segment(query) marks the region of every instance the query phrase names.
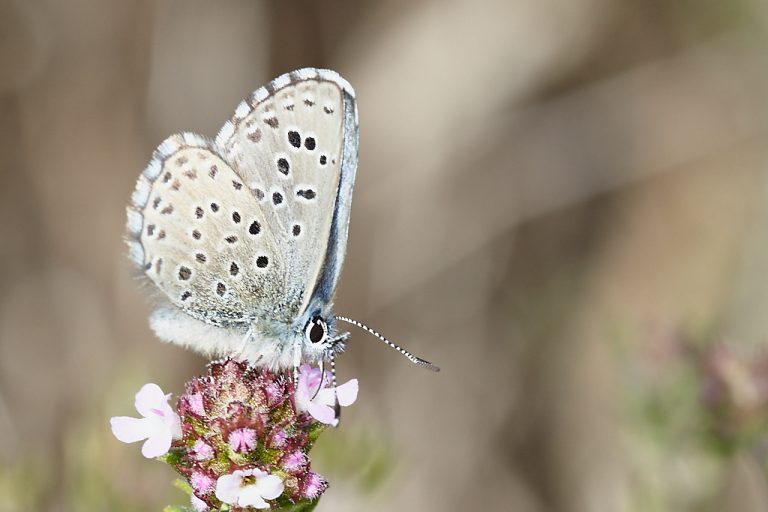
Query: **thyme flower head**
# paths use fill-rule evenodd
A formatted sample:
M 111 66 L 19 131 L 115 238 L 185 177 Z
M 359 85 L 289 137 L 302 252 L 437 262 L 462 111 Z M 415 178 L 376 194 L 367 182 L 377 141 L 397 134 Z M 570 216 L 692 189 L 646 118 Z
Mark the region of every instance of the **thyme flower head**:
M 275 372 L 230 359 L 209 363 L 206 375 L 191 379 L 177 402 L 178 415 L 167 404 L 168 397 L 154 384 L 144 386 L 137 396 L 137 408 L 146 418 L 112 418 L 113 431 L 118 439 L 127 442 L 149 438 L 148 444 L 155 448 L 144 455 L 159 458 L 173 467 L 190 485 L 193 510 L 218 510 L 227 505 L 233 510 L 274 508 L 278 509 L 318 499 L 329 485 L 324 478 L 311 470 L 309 451 L 319 435 L 333 420 L 327 415 L 335 395 L 341 405 L 350 405 L 357 397 L 357 381 L 353 380 L 335 389 L 330 387 L 330 377 L 307 365 L 302 366 L 296 387 L 291 372 Z M 141 422 L 147 428 L 139 433 L 136 422 Z M 144 403 L 143 396 L 150 394 L 153 403 Z

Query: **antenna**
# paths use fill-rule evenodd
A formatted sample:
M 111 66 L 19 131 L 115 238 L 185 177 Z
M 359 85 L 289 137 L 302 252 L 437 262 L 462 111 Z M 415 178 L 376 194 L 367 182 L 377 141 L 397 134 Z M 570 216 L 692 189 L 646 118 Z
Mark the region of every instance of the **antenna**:
M 415 356 L 391 341 L 373 329 L 362 323 L 353 319 L 341 316 L 336 316 L 335 319 L 354 325 L 368 332 L 378 338 L 378 339 L 399 352 L 413 363 L 424 368 L 437 372 L 441 370 L 439 367 L 425 360 Z
M 335 355 L 334 353 L 331 357 L 331 362 L 330 360 L 331 365 L 332 383 L 333 388 L 337 388 L 336 374 Z

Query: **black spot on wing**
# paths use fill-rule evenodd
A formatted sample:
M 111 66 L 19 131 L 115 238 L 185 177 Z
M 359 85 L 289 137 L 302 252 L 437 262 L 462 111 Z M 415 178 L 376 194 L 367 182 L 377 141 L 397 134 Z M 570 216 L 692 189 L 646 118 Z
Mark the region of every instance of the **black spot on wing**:
M 178 276 L 179 280 L 183 280 L 185 281 L 190 279 L 192 273 L 190 269 L 188 268 L 189 267 L 181 266 L 179 270 Z
M 288 140 L 291 145 L 296 148 L 300 148 L 301 146 L 301 138 L 300 134 L 296 131 L 289 131 L 288 134 Z
M 289 161 L 285 158 L 279 158 L 277 161 L 277 165 L 278 171 L 287 176 L 289 174 L 290 166 Z
M 304 198 L 308 200 L 312 200 L 316 197 L 316 193 L 314 190 L 310 189 L 302 189 L 297 191 L 297 196 L 303 197 Z

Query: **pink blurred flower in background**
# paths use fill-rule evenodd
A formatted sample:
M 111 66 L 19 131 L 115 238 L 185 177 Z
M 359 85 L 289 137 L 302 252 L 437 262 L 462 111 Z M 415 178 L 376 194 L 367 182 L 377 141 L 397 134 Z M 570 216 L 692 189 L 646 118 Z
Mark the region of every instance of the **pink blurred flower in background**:
M 747 435 L 764 435 L 764 429 L 768 424 L 768 354 L 745 350 L 737 350 L 738 345 L 733 344 L 717 343 L 700 353 L 702 371 L 701 394 L 703 402 L 713 414 L 720 434 L 729 438 Z
M 110 421 L 113 434 L 119 440 L 126 443 L 131 443 L 146 440 L 142 448 L 142 454 L 149 459 L 161 456 L 168 452 L 174 439 L 180 439 L 182 434 L 180 418 L 168 403 L 171 395 L 164 394 L 160 387 L 152 382 L 143 386 L 135 396 L 135 408 L 144 417 L 140 418 L 126 417 L 112 417 Z

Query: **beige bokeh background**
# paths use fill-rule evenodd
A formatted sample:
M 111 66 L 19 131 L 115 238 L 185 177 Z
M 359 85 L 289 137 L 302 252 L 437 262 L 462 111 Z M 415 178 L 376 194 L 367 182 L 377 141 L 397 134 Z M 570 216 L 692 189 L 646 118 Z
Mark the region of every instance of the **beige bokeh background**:
M 707 480 L 675 454 L 639 458 L 624 398 L 634 392 L 616 338 L 640 345 L 654 332 L 684 328 L 760 347 L 768 338 L 768 147 L 766 58 L 768 10 L 761 0 L 609 0 L 215 1 L 194 0 L 118 2 L 0 0 L 0 511 L 157 510 L 184 497 L 172 489 L 173 471 L 110 438 L 108 416 L 130 413 L 133 394 L 144 382 L 154 381 L 175 394 L 205 366 L 203 358 L 157 341 L 146 326 L 150 303 L 130 268 L 122 242 L 125 204 L 156 143 L 182 129 L 213 136 L 240 99 L 275 75 L 301 66 L 333 67 L 352 83 L 359 95 L 361 150 L 347 256 L 336 311 L 366 322 L 443 368 L 438 375 L 416 369 L 360 331 L 339 363 L 341 378 L 360 378 L 360 401 L 345 413 L 343 427 L 321 439 L 313 466 L 333 483 L 317 510 L 446 510 L 585 511 L 687 510 L 662 497 L 657 509 L 642 508 L 643 482 L 669 470 L 676 488 L 652 491 L 677 496 L 711 486 L 715 510 L 756 511 L 768 508 L 768 485 L 757 460 L 735 456 Z

